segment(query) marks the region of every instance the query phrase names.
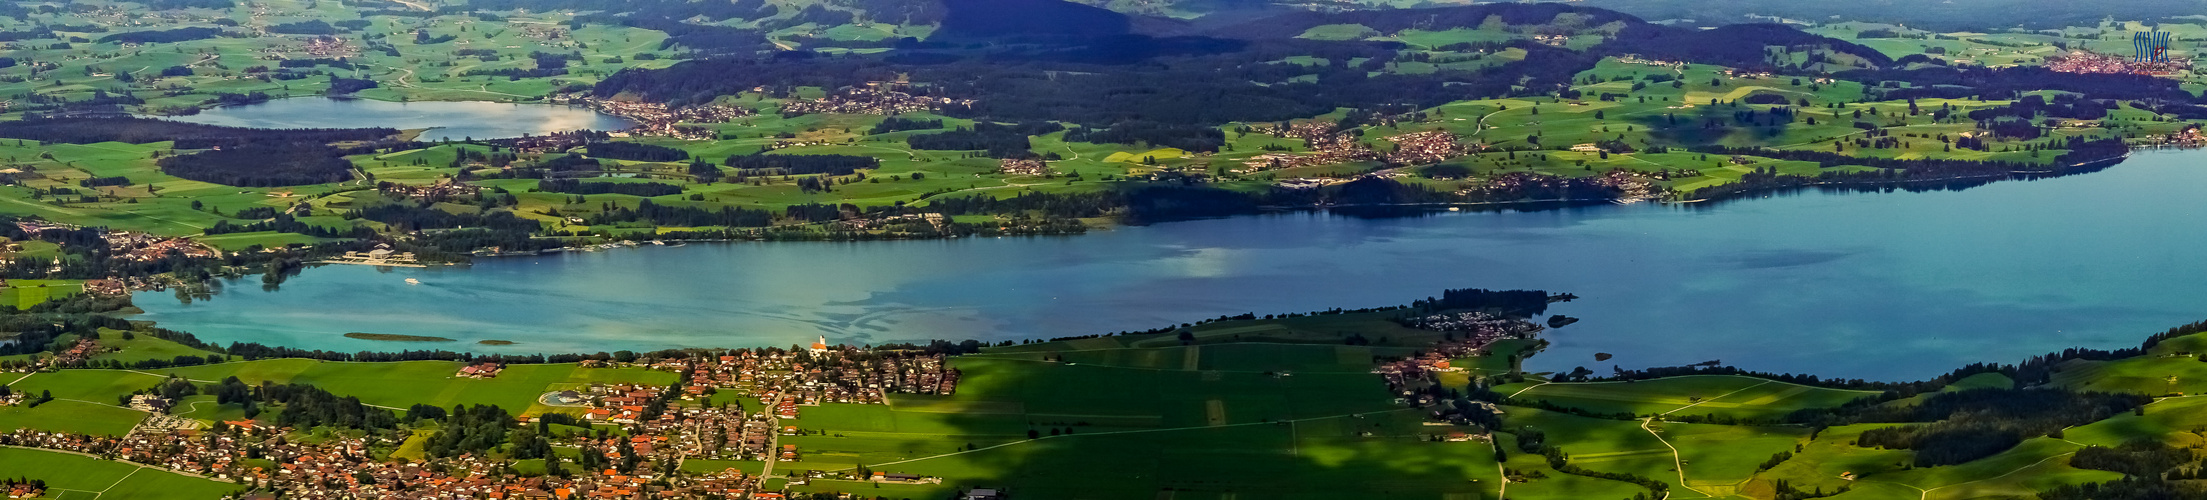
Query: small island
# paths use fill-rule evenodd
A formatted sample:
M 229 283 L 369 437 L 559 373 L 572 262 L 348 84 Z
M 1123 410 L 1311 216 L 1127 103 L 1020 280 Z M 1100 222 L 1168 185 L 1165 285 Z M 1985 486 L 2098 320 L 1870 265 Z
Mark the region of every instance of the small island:
M 352 332 L 343 335 L 348 338 L 368 340 L 406 342 L 453 342 L 455 339 L 441 337 L 391 334 Z
M 481 345 L 496 345 L 500 346 L 507 345 L 514 345 L 516 342 L 508 340 L 487 339 L 476 342 Z

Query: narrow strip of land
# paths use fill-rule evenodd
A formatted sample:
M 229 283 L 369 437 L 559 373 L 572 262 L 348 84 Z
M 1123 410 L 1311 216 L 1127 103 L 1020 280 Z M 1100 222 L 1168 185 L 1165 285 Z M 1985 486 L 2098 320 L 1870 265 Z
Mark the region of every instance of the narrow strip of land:
M 1290 424 L 1301 422 L 1393 413 L 1417 410 L 1417 408 L 1403 408 L 1399 409 L 1284 420 L 1217 425 L 1116 431 L 1111 431 L 1077 434 L 1053 435 L 937 455 L 869 465 L 869 467 L 878 467 L 902 464 L 960 455 L 1035 442 L 1048 439 L 1075 437 L 1085 437 L 1196 430 L 1204 430 L 1246 426 Z M 853 467 L 841 470 L 856 469 Z

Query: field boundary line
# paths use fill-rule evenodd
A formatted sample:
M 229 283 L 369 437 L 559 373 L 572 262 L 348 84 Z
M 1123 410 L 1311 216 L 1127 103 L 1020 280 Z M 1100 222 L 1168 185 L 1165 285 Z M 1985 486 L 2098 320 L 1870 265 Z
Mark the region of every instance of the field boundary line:
M 1674 460 L 1674 467 L 1677 471 L 1679 486 L 1707 498 L 1711 495 L 1692 487 L 1687 482 L 1684 470 L 1682 456 L 1679 451 L 1658 433 L 1650 427 L 1655 418 L 1651 416 L 1645 419 L 1640 427 L 1668 448 L 1673 456 Z M 1665 499 L 1669 497 L 1666 493 Z
M 1052 435 L 961 451 L 911 459 L 875 464 L 869 467 L 889 466 L 966 454 L 1052 439 L 1071 437 L 1087 437 L 1144 433 L 1209 430 L 1243 426 L 1291 424 L 1296 422 L 1311 421 L 1364 416 L 1418 410 L 1418 408 L 1402 408 L 1398 409 L 1284 420 L 1205 426 L 1115 431 L 1075 434 Z M 853 467 L 834 470 L 849 470 L 857 468 Z
M 1703 398 L 1690 404 L 1656 415 L 1659 416 L 1667 415 L 1722 398 L 1757 387 L 1771 383 L 1772 381 L 1765 380 L 1761 383 L 1756 384 L 1745 387 L 1717 396 L 1710 398 Z
M 2075 455 L 2077 452 L 2069 452 L 2047 457 L 2041 460 L 2018 468 L 1997 476 L 1951 484 L 1922 490 L 1924 494 L 1923 498 L 1928 498 L 1929 492 L 1952 487 L 1979 482 L 1991 481 L 1999 479 L 2036 467 L 2054 459 Z
M 1070 366 L 1089 367 L 1170 372 L 1211 372 L 1253 374 L 1277 373 L 1283 371 L 1319 375 L 1334 375 L 1369 374 L 1370 370 L 1360 371 L 1336 371 L 1298 372 L 1294 370 L 1217 370 L 1141 367 L 1103 364 L 1055 361 L 1031 359 L 1001 358 L 989 358 L 996 361 L 1011 361 L 1056 364 Z
M 1555 384 L 1555 382 L 1547 381 L 1520 390 L 1507 396 L 1507 398 L 1514 398 L 1524 393 L 1545 385 Z
M 1651 427 L 1652 423 L 1659 417 L 1687 409 L 1712 400 L 1718 399 L 1774 382 L 1770 380 L 1765 380 L 1760 383 L 1741 388 L 1713 398 L 1705 398 L 1699 401 L 1644 419 L 1641 428 L 1649 433 L 1670 450 L 1674 460 L 1674 467 L 1677 471 L 1679 486 L 1706 497 L 1711 497 L 1709 493 L 1693 488 L 1687 481 L 1683 464 L 1682 454 L 1662 436 Z
M 1857 392 L 1871 394 L 1880 394 L 1885 391 L 1830 388 L 1744 375 L 1694 374 L 1638 380 L 1633 382 L 1640 382 L 1695 377 L 1734 377 L 1754 379 L 1766 383 L 1773 383 L 1818 389 L 1849 392 Z M 1560 385 L 1581 385 L 1614 384 L 1626 383 L 1626 381 L 1591 381 L 1589 382 L 1549 382 Z
M 1178 345 L 1155 347 L 1135 347 L 1131 346 L 1110 348 L 1076 349 L 1070 349 L 1047 351 L 982 352 L 962 355 L 960 357 L 980 356 L 984 357 L 1029 354 L 1108 351 L 1161 349 L 1175 347 L 1185 347 Z M 1233 342 L 1225 344 L 1195 344 L 1200 345 L 1222 346 L 1227 345 L 1269 345 L 1292 346 L 1314 346 L 1335 347 L 1341 344 L 1277 342 Z M 1357 346 L 1364 347 L 1388 348 L 1412 350 L 1417 348 L 1391 346 Z
M 106 488 L 95 493 L 95 498 L 102 496 L 108 491 L 128 480 L 129 478 L 134 476 L 138 472 L 144 470 L 146 466 L 141 465 L 138 467 L 133 469 L 132 471 L 116 481 Z

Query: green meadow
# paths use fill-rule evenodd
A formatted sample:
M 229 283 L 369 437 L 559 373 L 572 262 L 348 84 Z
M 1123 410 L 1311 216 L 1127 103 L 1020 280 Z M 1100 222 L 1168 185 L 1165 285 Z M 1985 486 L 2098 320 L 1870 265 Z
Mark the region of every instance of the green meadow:
M 28 477 L 45 479 L 48 489 L 46 498 L 67 499 L 120 498 L 216 498 L 242 490 L 237 485 L 118 462 L 59 452 L 14 448 L 0 448 L 0 468 L 9 478 Z
M 1497 386 L 1496 391 L 1519 399 L 1542 402 L 1604 414 L 1619 413 L 1676 417 L 1703 415 L 1739 418 L 1775 418 L 1801 409 L 1836 407 L 1851 400 L 1878 394 L 1870 391 L 1850 391 L 1806 386 L 1742 376 L 1685 376 L 1633 382 L 1519 384 Z

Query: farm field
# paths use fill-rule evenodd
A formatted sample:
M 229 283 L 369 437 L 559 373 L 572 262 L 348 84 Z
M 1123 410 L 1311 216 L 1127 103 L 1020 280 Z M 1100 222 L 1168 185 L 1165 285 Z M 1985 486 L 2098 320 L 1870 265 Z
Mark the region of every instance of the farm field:
M 884 485 L 883 490 L 918 495 L 978 486 L 1067 495 L 1319 498 L 1364 493 L 1383 498 L 1491 498 L 1505 487 L 1510 498 L 1628 497 L 1653 491 L 1624 477 L 1644 478 L 1683 498 L 1767 498 L 1781 485 L 1803 491 L 1848 489 L 1840 498 L 1999 498 L 2120 477 L 2115 473 L 2072 467 L 2067 460 L 2084 448 L 2145 440 L 2194 445 L 2197 398 L 2172 398 L 2148 405 L 2143 416 L 2128 413 L 2066 430 L 2064 438 L 2033 438 L 2010 450 L 1955 466 L 1907 467 L 1911 451 L 1860 447 L 1856 440 L 1866 431 L 1906 424 L 1855 424 L 1818 429 L 1797 425 L 1740 425 L 1676 421 L 1682 418 L 1776 420 L 1797 409 L 1832 408 L 1867 393 L 1782 384 L 1744 376 L 1681 376 L 1631 382 L 1545 383 L 1539 378 L 1493 386 L 1495 393 L 1561 410 L 1503 404 L 1491 443 L 1436 439 L 1479 426 L 1439 424 L 1391 399 L 1370 372 L 1351 369 L 1389 348 L 1252 341 L 1249 332 L 1282 329 L 1282 320 L 1228 320 L 1203 325 L 1214 336 L 1186 345 L 1145 346 L 1152 336 L 1110 336 L 1018 345 L 948 360 L 963 376 L 956 396 L 893 395 L 882 405 L 828 403 L 805 407 L 778 441 L 802 458 L 777 461 L 773 470 L 794 475 L 872 470 L 942 478 L 942 484 Z M 57 399 L 34 408 L 0 408 L 0 430 L 29 429 L 120 436 L 145 415 L 112 405 L 118 396 L 151 387 L 171 374 L 206 383 L 234 375 L 248 382 L 307 383 L 378 406 L 493 404 L 538 413 L 537 394 L 593 382 L 670 383 L 674 373 L 630 368 L 582 368 L 572 364 L 511 365 L 496 379 L 453 378 L 456 362 L 349 363 L 275 359 L 138 371 L 77 369 L 14 376 L 11 390 L 53 394 Z M 171 342 L 102 332 L 121 349 L 103 359 L 148 360 L 191 351 Z M 184 398 L 172 414 L 205 422 L 248 419 L 240 408 L 201 394 Z M 1368 336 L 1400 325 L 1345 315 L 1287 319 L 1287 324 L 1369 325 Z M 2006 376 L 1987 374 L 1963 378 L 1935 394 L 2007 388 Z M 700 473 L 761 470 L 762 462 L 695 460 L 681 467 Z M 856 483 L 826 479 L 788 486 L 794 492 L 850 491 Z M 423 457 L 424 437 L 381 451 L 396 457 Z M 1464 369 L 1446 380 L 1501 380 L 1518 375 Z M 2165 339 L 2159 348 L 2174 353 L 2200 344 L 2201 335 Z M 1528 440 L 1567 458 L 1569 473 L 1528 449 Z M 1320 487 L 1274 481 L 1281 473 L 1326 479 Z M 1538 345 L 1520 342 L 1492 349 L 1504 357 Z M 517 462 L 522 473 L 542 473 L 542 459 Z M 138 486 L 135 476 L 117 488 L 169 488 L 166 483 Z M 1395 477 L 1382 486 L 1360 478 Z M 2153 355 L 2108 362 L 2152 361 Z M 1487 357 L 1461 358 L 1473 367 Z M 1637 417 L 1599 418 L 1620 411 Z M 2104 370 L 2079 376 L 2119 376 Z
M 16 448 L 0 448 L 0 470 L 7 470 L 10 478 L 23 477 L 46 478 L 51 498 L 64 499 L 92 499 L 112 495 L 116 498 L 216 498 L 241 490 L 235 485 L 158 470 L 148 470 L 135 465 L 57 452 Z
M 632 369 L 591 369 L 572 364 L 516 365 L 492 379 L 468 379 L 454 376 L 464 362 L 424 361 L 381 363 L 325 362 L 303 359 L 278 359 L 163 369 L 158 373 L 184 377 L 197 381 L 217 381 L 233 376 L 254 385 L 263 382 L 311 384 L 338 393 L 357 396 L 369 404 L 401 408 L 420 403 L 447 407 L 457 404 L 493 404 L 520 412 L 535 407 L 537 397 L 545 392 L 590 383 L 672 383 L 675 377 L 672 373 Z
M 402 496 L 464 478 L 505 483 L 501 498 L 533 497 L 577 475 L 625 496 L 707 497 L 759 492 L 920 499 L 1000 489 L 1016 498 L 1581 500 L 1722 499 L 2069 500 L 2054 490 L 2207 467 L 2189 448 L 2207 445 L 2207 334 L 2171 335 L 2141 353 L 2076 349 L 2037 359 L 1984 359 L 1955 376 L 1924 380 L 1807 380 L 1712 367 L 1617 366 L 1616 372 L 1525 373 L 1523 359 L 1578 340 L 1566 317 L 1498 318 L 1418 306 L 1172 319 L 1149 333 L 1022 331 L 1034 340 L 897 345 L 904 333 L 837 339 L 862 345 L 737 352 L 694 349 L 595 356 L 489 357 L 460 343 L 383 345 L 464 352 L 310 353 L 313 346 L 207 345 L 157 332 L 126 292 L 171 291 L 185 304 L 248 285 L 279 294 L 288 278 L 333 263 L 440 267 L 482 257 L 654 240 L 904 240 L 1069 235 L 1115 225 L 1301 210 L 1518 210 L 1564 203 L 1691 203 L 1795 189 L 1930 189 L 2087 173 L 2135 147 L 2198 147 L 2207 117 L 2207 71 L 2100 76 L 2044 67 L 2078 49 L 2120 58 L 2138 33 L 2173 33 L 2178 57 L 2201 53 L 2207 17 L 2125 13 L 2051 25 L 1936 27 L 1818 15 L 1802 21 L 1756 12 L 1746 27 L 1607 10 L 1600 2 L 1447 4 L 1390 0 L 1323 5 L 1129 0 L 1079 2 L 579 2 L 551 0 L 77 0 L 0 3 L 0 255 L 9 279 L 0 290 L 0 439 L 116 455 L 180 455 L 183 447 L 232 445 L 223 466 L 342 465 L 279 472 L 283 498 Z M 215 108 L 324 97 L 417 110 L 443 100 L 621 115 L 637 127 L 486 138 L 431 124 L 394 125 L 352 116 L 307 116 L 287 131 L 206 127 L 132 118 L 196 115 Z M 47 480 L 53 498 L 219 499 L 246 486 L 88 456 L 0 446 L 0 477 Z M 152 392 L 174 400 L 140 412 L 130 398 Z M 483 360 L 502 367 L 494 379 L 459 374 Z M 1510 262 L 1440 261 L 1437 273 Z M 586 395 L 595 383 L 648 385 Z M 2084 411 L 2018 406 L 2041 399 Z M 94 335 L 101 351 L 66 352 Z
M 1854 399 L 1877 395 L 1869 391 L 1850 391 L 1812 387 L 1741 376 L 1686 376 L 1633 382 L 1563 383 L 1504 385 L 1496 387 L 1496 391 L 1519 399 L 1542 402 L 1604 414 L 1662 415 L 1677 417 L 1701 415 L 1741 418 L 1776 418 L 1800 409 L 1835 407 Z

